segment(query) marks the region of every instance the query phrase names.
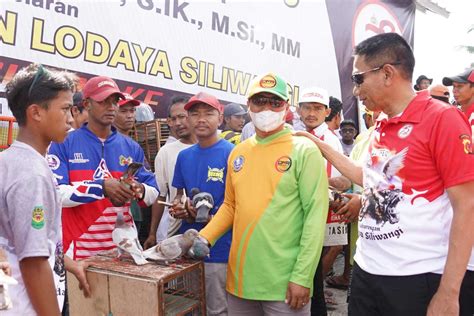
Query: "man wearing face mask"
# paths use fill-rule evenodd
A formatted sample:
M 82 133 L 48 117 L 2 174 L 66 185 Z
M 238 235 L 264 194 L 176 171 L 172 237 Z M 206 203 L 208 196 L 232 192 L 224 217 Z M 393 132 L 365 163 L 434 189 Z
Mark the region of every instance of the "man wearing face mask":
M 230 315 L 260 315 L 264 314 L 279 315 L 310 315 L 313 278 L 323 244 L 328 205 L 328 185 L 324 161 L 318 149 L 302 138 L 293 136 L 291 131 L 284 127 L 285 117 L 289 109 L 287 83 L 273 72 L 255 78 L 249 89 L 248 96 L 249 113 L 256 130 L 256 135 L 238 145 L 229 156 L 224 203 L 209 224 L 200 232 L 202 239 L 213 245 L 227 231 L 232 229 L 233 233 L 227 273 L 228 310 Z

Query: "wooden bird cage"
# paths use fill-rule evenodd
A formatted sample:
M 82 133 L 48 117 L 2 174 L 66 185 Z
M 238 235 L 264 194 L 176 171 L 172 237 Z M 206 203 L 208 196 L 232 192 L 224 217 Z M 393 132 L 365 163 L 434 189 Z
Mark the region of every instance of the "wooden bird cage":
M 69 310 L 71 316 L 96 315 L 112 315 L 116 316 L 143 315 L 151 316 L 158 315 L 206 315 L 204 275 L 204 264 L 198 261 L 182 260 L 169 265 L 161 265 L 154 263 L 138 266 L 130 259 L 115 260 L 115 255 L 101 255 L 90 258 L 91 265 L 87 268 L 87 278 L 91 287 L 92 294 L 90 298 L 85 298 L 79 289 L 77 279 L 68 273 L 67 283 L 69 294 Z
M 151 170 L 154 172 L 154 161 L 157 154 L 160 149 L 166 142 L 166 141 L 170 135 L 170 131 L 166 121 L 166 119 L 157 119 L 152 121 L 144 122 L 136 124 L 134 128 L 131 133 L 131 137 L 141 146 L 144 152 L 146 158 L 150 165 Z

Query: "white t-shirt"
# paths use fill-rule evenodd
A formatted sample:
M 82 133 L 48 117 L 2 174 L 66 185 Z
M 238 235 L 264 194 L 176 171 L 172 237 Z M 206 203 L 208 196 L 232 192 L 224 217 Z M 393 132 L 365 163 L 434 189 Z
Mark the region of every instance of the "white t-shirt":
M 328 211 L 328 217 L 326 227 L 326 233 L 324 242 L 323 246 L 327 246 L 346 245 L 348 241 L 347 240 L 347 225 L 344 223 L 339 223 L 340 217 L 339 215 L 335 215 L 333 211 Z M 335 150 L 342 154 L 343 150 L 340 141 L 333 131 L 331 131 L 326 123 L 322 123 L 322 124 L 311 131 L 311 133 L 332 147 Z M 329 178 L 341 176 L 341 173 L 332 165 L 326 160 L 326 170 Z
M 48 257 L 54 278 L 59 307 L 62 308 L 64 300 L 65 282 L 65 273 L 61 229 L 61 206 L 59 197 L 56 190 L 55 180 L 45 158 L 30 146 L 16 140 L 10 148 L 0 154 L 0 172 L 2 179 L 0 186 L 0 247 L 5 249 L 7 257 L 12 269 L 12 276 L 18 281 L 18 285 L 13 285 L 8 288 L 13 304 L 13 309 L 0 312 L 1 315 L 36 315 L 25 288 L 19 267 L 19 261 L 32 257 Z
M 343 149 L 339 139 L 334 133 L 335 132 L 331 131 L 326 123 L 323 123 L 311 131 L 311 133 L 329 145 L 335 150 L 342 154 L 343 154 Z M 328 177 L 329 178 L 341 176 L 341 174 L 335 167 L 331 165 L 326 161 L 326 165 L 327 169 Z
M 184 144 L 180 140 L 164 145 L 159 151 L 154 162 L 155 166 L 155 173 L 156 181 L 160 189 L 160 197 L 167 197 L 167 201 L 169 202 L 173 200 L 177 193 L 177 189 L 171 186 L 173 178 L 177 157 L 180 151 L 189 147 L 193 144 Z M 167 207 L 165 207 L 160 223 L 157 230 L 156 237 L 157 241 L 161 241 L 173 235 L 180 228 L 181 221 L 170 216 Z

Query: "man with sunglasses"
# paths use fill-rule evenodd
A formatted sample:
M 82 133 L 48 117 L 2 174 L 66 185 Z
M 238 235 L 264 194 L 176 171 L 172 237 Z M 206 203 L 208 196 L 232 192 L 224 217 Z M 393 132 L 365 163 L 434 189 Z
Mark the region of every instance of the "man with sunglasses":
M 117 248 L 112 241 L 112 232 L 114 228 L 117 212 L 123 212 L 126 223 L 132 224 L 133 220 L 130 213 L 130 201 L 135 198 L 142 208 L 154 203 L 158 195 L 154 174 L 141 167 L 133 179 L 127 179 L 127 186 L 120 178 L 127 171 L 127 166 L 133 162 L 144 164 L 144 153 L 138 144 L 130 138 L 119 133 L 113 125 L 116 116 L 118 100 L 124 98 L 117 85 L 111 78 L 100 76 L 89 79 L 83 88 L 84 105 L 89 115 L 88 122 L 78 129 L 70 133 L 63 143 L 53 143 L 49 151 L 50 167 L 58 180 L 63 206 L 63 235 L 65 251 L 75 259 L 84 259 L 103 251 Z
M 65 269 L 74 274 L 79 281 L 86 295 L 91 292 L 85 276 L 86 263 L 76 262 L 63 255 L 61 232 L 61 202 L 56 190 L 56 182 L 45 157 L 50 141 L 61 142 L 65 138 L 70 127 L 67 121 L 75 85 L 75 76 L 69 73 L 51 70 L 37 64 L 33 64 L 20 70 L 6 86 L 6 95 L 9 106 L 19 125 L 18 139 L 9 148 L 0 154 L 0 173 L 2 178 L 0 186 L 0 254 L 5 254 L 6 258 L 0 257 L 0 268 L 5 269 L 5 261 L 9 262 L 11 274 L 19 283 L 8 288 L 12 301 L 11 309 L 0 311 L 0 315 L 59 315 L 64 300 L 65 282 Z
M 460 286 L 463 279 L 474 242 L 474 157 L 472 153 L 470 128 L 466 119 L 457 109 L 430 97 L 427 90 L 414 93 L 411 81 L 415 60 L 410 46 L 399 34 L 385 33 L 367 39 L 356 46 L 354 62 L 354 94 L 371 111 L 383 111 L 376 124 L 368 149 L 369 153 L 362 166 L 357 165 L 316 138 L 308 134 L 318 145 L 325 156 L 346 176 L 353 182 L 363 186 L 362 207 L 359 217 L 359 237 L 357 243 L 349 303 L 349 314 L 354 315 L 458 315 Z
M 474 140 L 474 68 L 469 68 L 462 73 L 455 76 L 447 77 L 443 77 L 443 84 L 447 86 L 453 86 L 453 94 L 456 101 L 460 106 L 462 111 L 466 116 L 470 124 L 473 137 L 471 144 L 471 153 Z M 460 298 L 460 309 L 461 315 L 474 315 L 474 247 L 469 262 L 467 271 L 462 284 Z
M 202 238 L 214 245 L 221 235 L 232 229 L 233 235 L 229 258 L 227 279 L 228 307 L 230 315 L 310 315 L 313 278 L 322 249 L 328 205 L 328 187 L 323 158 L 315 146 L 303 138 L 293 136 L 291 130 L 284 128 L 285 117 L 289 109 L 287 83 L 278 75 L 269 73 L 256 77 L 249 87 L 248 102 L 249 113 L 256 130 L 256 135 L 238 145 L 231 153 L 228 162 L 225 200 L 214 218 L 201 232 Z

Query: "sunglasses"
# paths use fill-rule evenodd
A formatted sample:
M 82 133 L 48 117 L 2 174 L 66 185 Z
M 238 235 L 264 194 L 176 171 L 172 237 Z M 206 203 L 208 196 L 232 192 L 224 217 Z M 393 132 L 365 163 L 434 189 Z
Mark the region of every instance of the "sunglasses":
M 393 66 L 401 64 L 400 62 L 395 62 L 397 63 L 386 63 L 382 65 L 368 70 L 363 72 L 356 73 L 351 76 L 352 81 L 355 85 L 359 86 L 364 82 L 365 76 L 366 74 L 380 70 L 386 65 L 391 65 Z
M 46 72 L 42 64 L 40 64 L 34 77 L 28 91 L 28 99 L 30 99 L 32 91 L 35 86 L 43 76 Z
M 275 108 L 280 108 L 286 105 L 286 101 L 283 100 L 278 98 L 260 97 L 254 97 L 249 100 L 258 107 L 262 107 L 266 105 L 266 104 L 270 104 L 271 107 L 277 109 Z

